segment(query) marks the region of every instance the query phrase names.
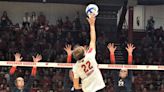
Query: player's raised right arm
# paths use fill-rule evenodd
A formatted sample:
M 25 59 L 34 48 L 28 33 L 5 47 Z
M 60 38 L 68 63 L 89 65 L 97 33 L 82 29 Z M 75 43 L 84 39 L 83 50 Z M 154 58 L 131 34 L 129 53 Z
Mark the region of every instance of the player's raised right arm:
M 96 37 L 95 24 L 96 17 L 94 15 L 90 15 L 89 18 L 86 19 L 88 20 L 90 27 L 90 41 L 89 48 L 91 48 L 95 49 L 96 45 Z

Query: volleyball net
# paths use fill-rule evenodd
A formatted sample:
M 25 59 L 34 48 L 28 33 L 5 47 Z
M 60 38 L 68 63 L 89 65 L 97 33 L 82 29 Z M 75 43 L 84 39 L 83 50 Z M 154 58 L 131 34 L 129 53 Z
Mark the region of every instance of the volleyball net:
M 36 63 L 27 61 L 18 62 L 12 61 L 0 61 L 0 66 L 14 66 L 12 65 L 16 66 L 31 67 L 35 66 L 40 67 L 47 67 L 62 68 L 72 68 L 74 64 L 75 63 L 58 63 L 44 62 L 40 62 Z M 101 69 L 123 69 L 138 70 L 164 70 L 164 65 L 132 65 L 116 64 L 98 64 L 98 67 Z

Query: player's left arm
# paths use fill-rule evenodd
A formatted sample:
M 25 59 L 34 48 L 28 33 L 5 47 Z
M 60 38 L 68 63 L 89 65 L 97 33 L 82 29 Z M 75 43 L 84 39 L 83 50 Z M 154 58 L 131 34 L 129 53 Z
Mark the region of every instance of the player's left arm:
M 133 64 L 133 61 L 132 63 L 133 59 L 133 54 L 132 54 L 134 49 L 135 49 L 134 45 L 130 43 L 129 45 L 128 43 L 126 49 L 128 53 L 128 64 Z
M 73 78 L 73 84 L 75 89 L 78 90 L 82 88 L 80 84 L 79 83 L 79 78 Z
M 81 86 L 81 84 L 79 84 L 79 76 L 76 70 L 77 70 L 76 66 L 74 66 L 72 70 L 70 72 L 70 77 L 71 77 L 73 81 L 73 85 L 76 90 L 83 88 Z

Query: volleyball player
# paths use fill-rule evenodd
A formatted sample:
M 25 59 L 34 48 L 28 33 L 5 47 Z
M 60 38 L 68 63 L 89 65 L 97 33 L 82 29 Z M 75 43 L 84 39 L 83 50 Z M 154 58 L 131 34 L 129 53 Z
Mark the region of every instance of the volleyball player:
M 36 74 L 37 68 L 36 66 L 33 66 L 31 73 L 31 75 L 27 83 L 25 84 L 23 77 L 17 77 L 14 82 L 14 74 L 16 70 L 17 66 L 13 65 L 11 69 L 10 70 L 10 83 L 9 84 L 11 85 L 9 85 L 11 89 L 11 92 L 30 92 L 31 86 L 33 82 L 34 78 Z M 20 62 L 23 58 L 22 59 L 21 54 L 17 53 L 15 55 L 15 62 Z M 36 63 L 41 60 L 42 60 L 42 56 L 41 55 L 37 55 L 35 58 L 34 56 L 32 57 L 34 62 Z
M 105 83 L 104 82 L 100 71 L 98 67 L 98 65 L 95 58 L 96 52 L 96 36 L 95 27 L 95 23 L 96 17 L 95 19 L 94 15 L 92 15 L 88 18 L 87 19 L 90 25 L 90 42 L 88 51 L 86 52 L 84 47 L 82 46 L 78 46 L 75 48 L 74 49 L 72 53 L 73 57 L 74 58 L 76 59 L 76 63 L 73 67 L 72 72 L 73 70 L 73 76 L 74 74 L 73 80 L 74 88 L 77 89 L 82 89 L 83 91 L 84 92 L 95 92 L 104 88 L 105 87 Z M 80 86 L 79 79 L 81 79 L 82 83 Z
M 114 88 L 115 92 L 131 92 L 132 78 L 132 71 L 126 69 L 122 69 L 119 71 L 113 71 L 114 75 L 115 75 L 114 78 Z M 114 53 L 116 49 L 116 48 L 113 43 L 109 43 L 108 46 L 107 46 L 110 52 L 110 60 L 112 64 L 115 64 L 116 62 Z M 128 64 L 132 64 L 133 54 L 132 56 L 133 50 L 136 48 L 132 45 L 134 44 L 127 44 L 126 51 L 127 49 L 128 55 Z

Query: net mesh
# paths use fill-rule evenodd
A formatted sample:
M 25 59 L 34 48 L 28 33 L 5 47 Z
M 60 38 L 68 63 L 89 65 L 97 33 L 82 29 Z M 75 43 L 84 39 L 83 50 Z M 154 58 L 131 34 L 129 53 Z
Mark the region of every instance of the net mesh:
M 71 87 L 73 86 L 72 82 L 69 77 L 69 70 L 71 69 L 55 68 L 47 68 L 39 67 L 37 70 L 37 74 L 34 81 L 32 81 L 32 85 L 31 90 L 30 92 L 69 92 L 74 89 Z M 131 90 L 131 92 L 163 92 L 164 90 L 164 76 L 162 76 L 164 73 L 163 71 L 159 71 L 155 70 L 153 71 L 135 70 L 129 70 L 128 73 L 128 75 L 124 84 L 125 85 L 127 86 L 127 90 L 129 87 Z M 119 85 L 123 85 L 122 84 L 120 81 L 119 72 L 121 71 L 117 70 L 102 70 L 101 68 L 101 70 L 106 86 L 101 92 L 116 92 L 117 89 L 121 89 Z M 9 92 L 13 89 L 10 89 L 9 84 L 11 82 L 10 79 L 9 71 L 11 67 L 0 67 L 0 91 Z M 23 67 L 18 67 L 14 75 L 16 79 L 16 77 L 20 76 L 24 78 L 26 84 L 29 79 L 29 77 L 31 72 L 31 68 Z

